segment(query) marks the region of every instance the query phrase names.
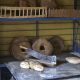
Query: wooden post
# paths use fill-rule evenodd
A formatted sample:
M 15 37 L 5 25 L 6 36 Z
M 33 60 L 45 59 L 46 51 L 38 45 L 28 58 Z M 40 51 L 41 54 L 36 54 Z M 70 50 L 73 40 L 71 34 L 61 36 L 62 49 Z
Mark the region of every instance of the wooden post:
M 2 15 L 2 6 L 1 8 L 1 17 Z
M 48 8 L 48 16 L 52 15 L 51 14 L 51 10 L 52 9 Z
M 46 18 L 47 14 L 47 9 L 46 8 L 44 9 L 45 11 L 44 15 Z
M 28 8 L 27 10 L 27 18 L 28 16 Z
M 30 10 L 30 15 L 32 18 L 32 7 Z
M 42 9 L 42 14 L 44 17 L 44 9 Z
M 38 16 L 40 17 L 40 9 L 39 7 L 39 11 L 38 14 L 39 12 Z
M 36 16 L 36 10 L 38 9 L 35 9 L 35 18 Z
M 6 12 L 6 8 L 5 6 L 4 13 L 5 11 L 4 16 L 6 17 L 7 16 Z
M 10 18 L 11 16 L 11 8 L 10 10 Z
M 20 18 L 20 13 L 21 11 L 19 7 L 19 9 L 19 16 Z
M 22 9 L 23 11 L 23 18 L 24 16 L 24 8 Z
M 14 10 L 14 17 L 16 17 L 16 7 Z

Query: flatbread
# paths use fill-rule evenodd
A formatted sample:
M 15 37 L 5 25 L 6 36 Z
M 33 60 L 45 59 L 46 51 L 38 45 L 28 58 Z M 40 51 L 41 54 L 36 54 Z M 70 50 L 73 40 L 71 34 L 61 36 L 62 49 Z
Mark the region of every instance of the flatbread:
M 75 64 L 79 64 L 80 62 L 80 58 L 76 57 L 66 57 L 66 61 L 68 61 L 70 63 Z

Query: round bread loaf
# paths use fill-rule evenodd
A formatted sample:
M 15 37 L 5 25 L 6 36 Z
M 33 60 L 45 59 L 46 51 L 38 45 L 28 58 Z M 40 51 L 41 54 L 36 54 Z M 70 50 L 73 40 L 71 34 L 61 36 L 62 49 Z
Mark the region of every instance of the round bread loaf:
M 50 42 L 45 39 L 41 38 L 39 39 L 38 39 L 34 42 L 32 46 L 33 50 L 34 50 L 46 55 L 51 55 L 53 51 L 53 48 Z
M 31 46 L 28 39 L 25 37 L 18 37 L 14 39 L 13 39 L 10 46 L 10 52 L 16 59 L 20 60 L 24 60 L 25 59 L 25 55 L 27 55 L 24 53 L 27 53 L 25 49 L 21 49 L 20 46 L 23 46 L 27 48 L 31 48 Z
M 62 54 L 62 50 L 63 51 L 65 47 L 64 44 L 64 40 L 59 36 L 56 35 L 51 38 L 49 40 L 53 47 L 53 52 L 55 55 L 59 55 Z

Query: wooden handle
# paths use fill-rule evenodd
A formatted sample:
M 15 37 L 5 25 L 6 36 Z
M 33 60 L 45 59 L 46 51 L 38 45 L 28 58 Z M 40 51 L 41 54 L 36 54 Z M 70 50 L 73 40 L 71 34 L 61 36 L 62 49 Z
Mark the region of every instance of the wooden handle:
M 28 48 L 21 45 L 22 46 L 18 46 L 23 49 L 28 49 Z

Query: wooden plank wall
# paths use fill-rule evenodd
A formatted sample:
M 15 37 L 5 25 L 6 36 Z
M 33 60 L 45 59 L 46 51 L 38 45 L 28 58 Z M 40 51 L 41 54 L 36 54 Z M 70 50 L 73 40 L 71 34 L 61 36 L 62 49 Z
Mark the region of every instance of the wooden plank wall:
M 52 23 L 54 22 L 51 23 L 50 21 L 50 24 L 46 23 L 44 24 L 40 24 L 39 30 L 40 28 L 39 35 L 46 38 L 54 37 L 52 36 L 57 35 L 59 36 L 64 40 L 65 44 L 65 49 L 69 47 L 72 47 L 73 33 L 73 23 L 71 21 L 67 22 L 68 21 L 64 22 L 66 21 L 60 22 L 61 21 L 57 22 Z
M 26 22 L 28 23 L 24 22 L 26 23 L 0 23 L 0 56 L 5 56 L 9 55 L 9 50 L 8 52 L 11 40 L 15 37 L 21 36 L 34 37 L 36 36 L 36 26 L 35 22 Z M 66 47 L 70 46 L 71 44 L 72 46 L 72 39 L 73 37 L 72 38 L 73 32 L 73 28 L 72 30 L 73 26 L 73 23 L 70 21 L 68 21 L 64 22 L 66 21 L 62 22 L 58 21 L 59 22 L 47 21 L 43 21 L 45 22 L 42 21 L 40 22 L 39 23 L 39 36 L 43 38 L 47 38 L 48 39 L 54 35 L 58 35 L 62 37 L 64 39 Z
M 8 54 L 9 46 L 10 46 L 10 43 L 14 37 L 19 37 L 19 36 L 35 36 L 36 35 L 36 31 L 35 31 L 36 28 L 35 28 L 35 24 L 34 23 L 31 23 L 32 24 L 28 23 L 27 24 L 25 23 L 25 24 L 23 23 L 21 24 L 19 23 L 19 24 L 17 24 L 15 23 L 15 24 L 11 23 L 10 24 L 7 24 L 7 23 L 6 24 L 2 24 L 0 25 L 0 55 L 3 56 L 3 53 L 5 56 L 8 55 L 9 53 Z M 16 24 L 16 25 L 15 25 Z

